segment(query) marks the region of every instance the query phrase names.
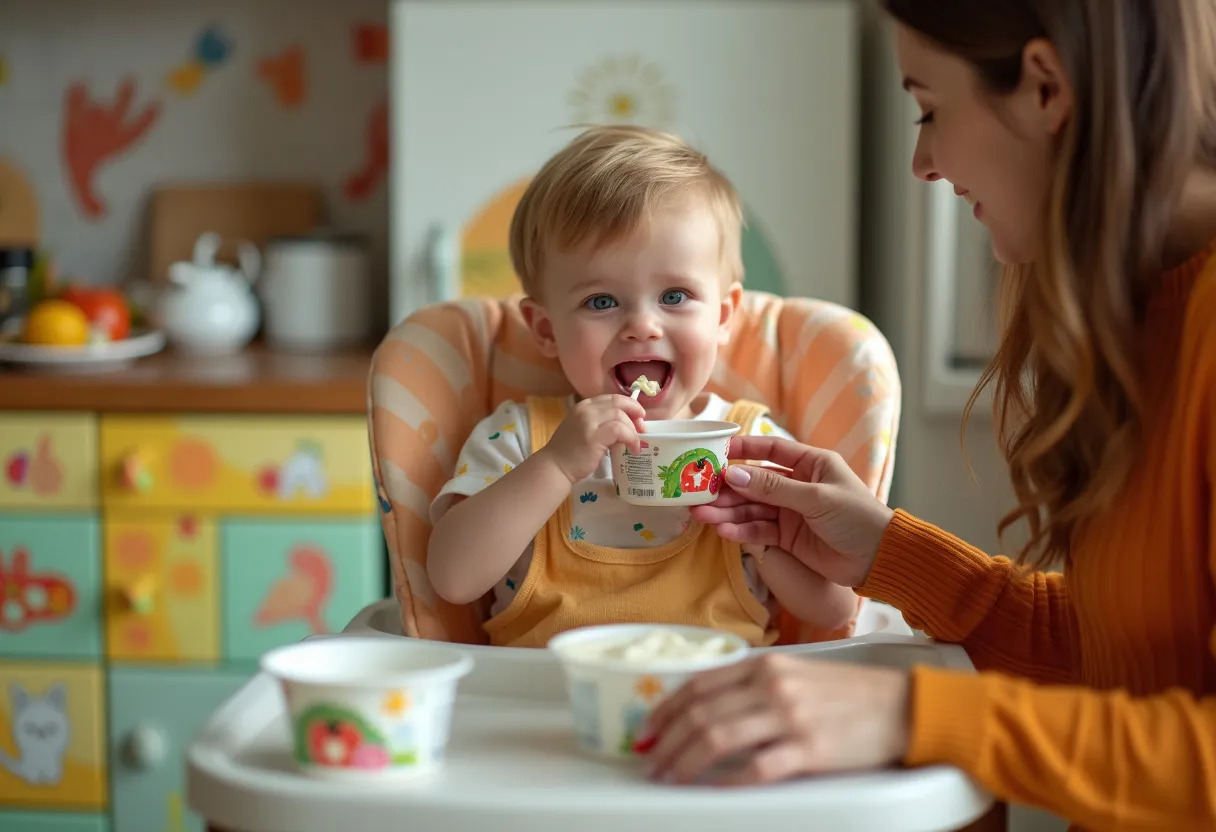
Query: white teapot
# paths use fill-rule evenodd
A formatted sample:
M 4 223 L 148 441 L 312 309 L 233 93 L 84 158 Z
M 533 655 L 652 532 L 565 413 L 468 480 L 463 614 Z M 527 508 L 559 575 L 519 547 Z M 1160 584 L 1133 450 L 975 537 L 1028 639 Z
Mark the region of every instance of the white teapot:
M 216 263 L 215 257 L 220 245 L 220 235 L 207 231 L 196 240 L 192 262 L 175 262 L 169 268 L 170 285 L 157 298 L 155 318 L 174 347 L 180 351 L 196 355 L 224 355 L 236 352 L 246 346 L 256 333 L 260 322 L 260 309 L 251 288 L 261 268 L 261 258 L 256 245 L 243 241 L 238 249 L 239 269 Z

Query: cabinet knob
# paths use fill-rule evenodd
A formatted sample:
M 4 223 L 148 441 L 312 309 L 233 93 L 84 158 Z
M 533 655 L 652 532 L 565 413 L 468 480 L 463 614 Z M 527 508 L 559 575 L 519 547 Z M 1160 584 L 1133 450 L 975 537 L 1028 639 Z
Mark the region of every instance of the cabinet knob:
M 168 750 L 168 739 L 160 728 L 150 725 L 137 725 L 126 737 L 123 751 L 125 759 L 131 767 L 142 770 L 149 770 L 155 768 L 166 758 Z
M 150 491 L 154 484 L 154 479 L 151 471 L 144 458 L 138 452 L 130 452 L 120 462 L 118 475 L 121 485 L 129 491 L 142 494 Z
M 127 608 L 139 615 L 148 615 L 153 611 L 156 585 L 154 575 L 143 575 L 120 589 L 122 600 Z

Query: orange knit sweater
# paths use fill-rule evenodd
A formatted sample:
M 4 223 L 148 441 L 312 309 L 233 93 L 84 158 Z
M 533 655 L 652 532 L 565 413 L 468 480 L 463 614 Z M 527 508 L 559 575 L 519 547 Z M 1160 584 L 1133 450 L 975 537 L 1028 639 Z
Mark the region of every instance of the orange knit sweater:
M 1043 807 L 1089 830 L 1216 830 L 1216 312 L 1216 261 L 1211 249 L 1165 275 L 1145 323 L 1144 342 L 1151 368 L 1143 452 L 1117 505 L 1075 535 L 1067 574 L 1019 574 L 1007 558 L 988 556 L 928 524 L 898 511 L 885 535 L 872 571 L 859 593 L 898 606 L 912 626 L 964 647 L 981 673 L 968 675 L 921 667 L 914 672 L 909 764 L 950 763 L 968 772 L 1000 798 Z

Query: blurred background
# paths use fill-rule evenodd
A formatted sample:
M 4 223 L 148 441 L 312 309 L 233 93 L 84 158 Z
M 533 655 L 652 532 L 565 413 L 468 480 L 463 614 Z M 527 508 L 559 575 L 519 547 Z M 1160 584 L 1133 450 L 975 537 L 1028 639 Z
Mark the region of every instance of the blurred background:
M 0 5 L 0 263 L 28 263 L 29 305 L 70 283 L 116 291 L 132 309 L 136 329 L 165 290 L 173 264 L 193 261 L 201 233 L 216 232 L 217 259 L 236 265 L 241 241 L 254 243 L 262 256 L 255 296 L 261 324 L 218 345 L 191 341 L 188 322 L 167 323 L 170 352 L 138 359 L 86 396 L 68 376 L 47 379 L 34 400 L 0 392 L 0 453 L 37 455 L 36 413 L 61 412 L 58 396 L 105 439 L 106 414 L 152 408 L 146 388 L 201 377 L 281 391 L 276 405 L 232 404 L 206 408 L 246 419 L 275 418 L 300 375 L 346 374 L 349 419 L 360 419 L 358 363 L 389 326 L 425 303 L 467 295 L 503 295 L 516 289 L 506 252 L 506 230 L 515 202 L 532 173 L 583 123 L 633 122 L 674 131 L 698 147 L 735 182 L 746 205 L 745 261 L 748 288 L 826 299 L 857 309 L 875 321 L 895 348 L 904 392 L 892 502 L 994 552 L 996 522 L 1011 501 L 983 399 L 960 453 L 961 408 L 996 342 L 992 300 L 997 273 L 984 234 L 949 188 L 916 182 L 910 172 L 917 109 L 901 89 L 885 21 L 868 0 L 158 0 L 1 0 Z M 120 777 L 107 793 L 65 805 L 100 821 L 113 804 L 118 832 L 166 828 L 159 821 L 176 813 L 170 786 L 124 801 Z M 39 540 L 47 506 L 25 497 L 10 465 L 9 497 L 0 489 L 0 576 L 18 527 Z M 110 522 L 104 484 L 50 506 L 101 541 Z M 34 797 L 0 768 L 0 829 L 6 807 L 55 813 L 64 802 Z M 7 651 L 0 627 L 0 678 L 21 675 L 4 657 L 56 658 L 45 642 Z M 375 519 L 374 507 L 341 508 L 335 523 Z M 0 373 L 0 387 L 34 383 L 27 367 Z M 1063 828 L 1019 810 L 1013 829 Z M 356 593 L 330 611 L 341 622 L 367 600 Z M 0 749 L 15 753 L 4 726 L 13 717 L 0 696 Z M 198 409 L 183 402 L 155 405 L 167 418 Z M 261 510 L 218 501 L 216 511 L 241 515 Z M 222 515 L 215 558 L 227 557 Z M 301 637 L 288 628 L 267 643 Z M 138 813 L 155 803 L 157 824 Z M 220 611 L 216 631 L 233 626 Z M 133 522 L 159 522 L 154 511 Z

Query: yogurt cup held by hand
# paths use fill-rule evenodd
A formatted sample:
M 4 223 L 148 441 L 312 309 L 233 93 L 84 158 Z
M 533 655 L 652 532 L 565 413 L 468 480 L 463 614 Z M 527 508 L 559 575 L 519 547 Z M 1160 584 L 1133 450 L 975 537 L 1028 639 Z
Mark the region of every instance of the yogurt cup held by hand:
M 590 753 L 616 759 L 630 759 L 639 756 L 638 731 L 655 706 L 697 672 L 731 664 L 743 659 L 750 649 L 746 641 L 735 634 L 697 627 L 653 624 L 621 624 L 577 628 L 551 638 L 547 646 L 559 659 L 564 669 L 578 747 Z
M 261 669 L 279 681 L 287 706 L 295 762 L 305 773 L 322 778 L 363 782 L 408 780 L 437 771 L 444 761 L 457 682 L 473 668 L 472 659 L 458 649 L 409 639 L 367 637 L 310 639 L 270 651 L 261 658 Z
M 720 489 L 723 470 L 727 464 L 730 438 L 740 430 L 740 426 L 729 421 L 685 420 L 659 420 L 646 422 L 640 455 L 634 455 L 623 445 L 616 445 L 611 449 L 612 471 L 617 493 L 622 500 L 635 505 L 688 506 L 713 502 Z

